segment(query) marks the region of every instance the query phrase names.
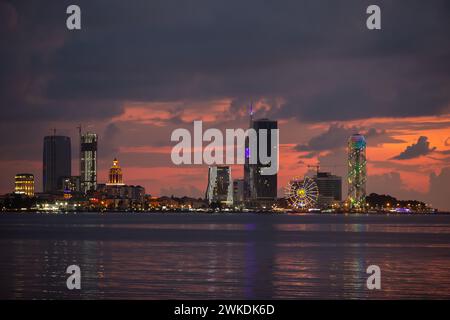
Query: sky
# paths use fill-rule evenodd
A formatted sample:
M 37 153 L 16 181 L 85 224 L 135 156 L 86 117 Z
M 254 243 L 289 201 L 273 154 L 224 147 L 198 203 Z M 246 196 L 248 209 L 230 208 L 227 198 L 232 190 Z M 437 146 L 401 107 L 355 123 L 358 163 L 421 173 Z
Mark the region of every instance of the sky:
M 289 179 L 312 171 L 310 166 L 320 162 L 323 169 L 346 177 L 346 145 L 349 135 L 360 132 L 367 137 L 368 192 L 387 194 L 403 199 L 419 199 L 443 210 L 450 210 L 450 34 L 450 1 L 426 1 L 322 1 L 197 0 L 125 1 L 0 1 L 0 181 L 0 193 L 12 192 L 14 173 L 29 172 L 36 175 L 36 190 L 42 190 L 42 159 L 43 137 L 54 131 L 72 137 L 73 175 L 78 174 L 78 145 L 77 126 L 99 134 L 99 182 L 105 182 L 113 158 L 117 156 L 122 166 L 126 184 L 142 184 L 151 195 L 203 196 L 207 181 L 207 165 L 176 166 L 171 163 L 170 152 L 175 143 L 170 141 L 171 132 L 178 128 L 193 129 L 193 120 L 203 120 L 205 128 L 246 128 L 248 124 L 248 104 L 253 101 L 256 118 L 267 117 L 278 121 L 280 132 L 280 165 L 278 184 L 280 197 Z M 75 3 L 81 7 L 81 30 L 71 31 L 66 28 L 66 7 Z M 373 3 L 381 7 L 381 30 L 368 30 L 366 8 Z M 242 167 L 232 166 L 233 179 L 242 177 Z

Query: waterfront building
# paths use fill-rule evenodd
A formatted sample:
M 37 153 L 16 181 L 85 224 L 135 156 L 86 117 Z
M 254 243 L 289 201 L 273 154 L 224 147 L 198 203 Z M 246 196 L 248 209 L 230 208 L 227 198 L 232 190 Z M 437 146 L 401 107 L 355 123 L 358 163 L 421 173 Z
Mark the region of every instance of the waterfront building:
M 319 208 L 329 208 L 334 204 L 342 201 L 342 177 L 333 175 L 329 172 L 320 172 L 318 171 L 314 177 L 314 181 L 316 182 L 319 192 L 318 203 Z
M 33 197 L 35 192 L 34 179 L 34 175 L 29 173 L 20 173 L 15 175 L 15 193 L 18 194 L 23 194 L 29 197 Z
M 66 198 L 70 198 L 74 194 L 80 193 L 81 192 L 80 183 L 80 177 L 78 176 L 73 176 L 69 177 L 64 177 L 63 180 L 63 186 L 62 190 L 65 197 Z
M 366 188 L 367 175 L 366 166 L 366 141 L 363 135 L 359 134 L 353 134 L 348 141 L 348 174 L 347 178 L 348 186 L 348 202 L 351 209 L 361 210 L 365 208 Z
M 233 201 L 234 205 L 238 205 L 244 203 L 244 179 L 236 179 L 234 180 L 233 181 Z
M 43 160 L 43 189 L 45 193 L 54 193 L 62 189 L 63 179 L 71 176 L 71 142 L 70 137 L 53 135 L 44 137 Z
M 146 201 L 145 196 L 145 188 L 141 186 L 128 185 L 108 184 L 98 184 L 97 189 L 92 199 L 101 207 L 113 210 L 143 209 Z
M 80 177 L 81 191 L 85 194 L 96 189 L 97 179 L 97 135 L 94 133 L 89 133 L 89 132 L 80 136 Z
M 112 186 L 122 186 L 124 185 L 123 178 L 122 169 L 119 164 L 119 162 L 116 157 L 115 159 L 114 157 L 113 164 L 109 171 L 108 181 L 107 185 Z
M 127 185 L 118 185 L 102 184 L 98 184 L 97 190 L 99 193 L 103 193 L 104 198 L 125 198 L 133 200 L 144 200 L 145 192 L 145 188 L 141 186 Z
M 231 168 L 228 166 L 210 166 L 208 172 L 208 183 L 206 193 L 206 198 L 209 204 L 215 203 L 230 206 L 233 204 L 233 184 L 231 176 Z
M 122 169 L 117 158 L 114 158 L 113 163 L 110 169 L 108 177 L 108 182 L 105 184 L 97 184 L 96 191 L 92 193 L 91 202 L 104 209 L 113 210 L 139 210 L 144 209 L 146 200 L 145 197 L 145 188 L 141 186 L 125 185 L 123 179 Z
M 269 158 L 274 152 L 277 153 L 276 149 L 272 150 L 271 141 L 271 129 L 278 129 L 278 122 L 266 119 L 253 120 L 251 116 L 250 124 L 250 128 L 253 128 L 256 132 L 257 139 L 256 150 L 250 150 L 248 138 L 246 139 L 244 173 L 244 194 L 246 202 L 251 206 L 267 206 L 273 203 L 277 197 L 277 174 L 269 175 L 262 175 L 261 172 L 264 167 L 270 167 L 270 163 L 265 165 L 261 163 L 259 155 L 259 149 L 262 143 L 265 143 Z M 267 131 L 266 141 L 260 141 L 260 130 L 266 129 Z M 256 164 L 250 164 L 250 154 L 255 153 L 258 155 Z

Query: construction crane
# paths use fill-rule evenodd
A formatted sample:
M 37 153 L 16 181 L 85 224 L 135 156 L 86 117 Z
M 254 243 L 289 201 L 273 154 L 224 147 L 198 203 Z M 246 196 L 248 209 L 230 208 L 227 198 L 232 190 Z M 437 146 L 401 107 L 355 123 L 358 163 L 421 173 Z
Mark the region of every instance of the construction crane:
M 336 167 L 345 167 L 345 165 L 322 165 L 319 163 L 315 164 L 317 165 L 309 165 L 308 163 L 307 167 L 310 168 L 315 168 L 316 170 L 316 174 L 318 174 L 321 167 L 332 167 L 336 169 Z
M 313 165 L 309 165 L 309 164 L 307 165 L 308 169 L 312 168 L 316 168 L 316 175 L 319 171 L 320 166 L 319 164 Z

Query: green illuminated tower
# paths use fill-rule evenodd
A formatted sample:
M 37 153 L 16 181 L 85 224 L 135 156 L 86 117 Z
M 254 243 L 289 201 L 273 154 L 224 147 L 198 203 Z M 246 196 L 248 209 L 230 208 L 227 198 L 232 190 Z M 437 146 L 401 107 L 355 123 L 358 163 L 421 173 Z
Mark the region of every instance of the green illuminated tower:
M 354 134 L 349 138 L 348 143 L 348 201 L 351 208 L 357 210 L 363 210 L 365 205 L 367 172 L 366 171 L 366 142 L 364 136 L 360 134 Z

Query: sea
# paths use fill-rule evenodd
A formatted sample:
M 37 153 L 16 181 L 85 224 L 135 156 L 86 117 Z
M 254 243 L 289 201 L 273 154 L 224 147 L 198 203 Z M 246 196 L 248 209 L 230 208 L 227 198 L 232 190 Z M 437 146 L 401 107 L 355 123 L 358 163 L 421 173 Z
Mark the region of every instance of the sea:
M 0 299 L 450 299 L 450 215 L 440 214 L 277 214 L 255 213 L 127 213 L 107 212 L 103 213 L 51 213 L 0 213 Z M 68 290 L 67 279 L 72 275 L 66 272 L 71 264 L 80 267 L 80 289 Z M 380 289 L 368 289 L 367 282 L 371 274 L 367 268 L 374 265 L 379 267 Z

